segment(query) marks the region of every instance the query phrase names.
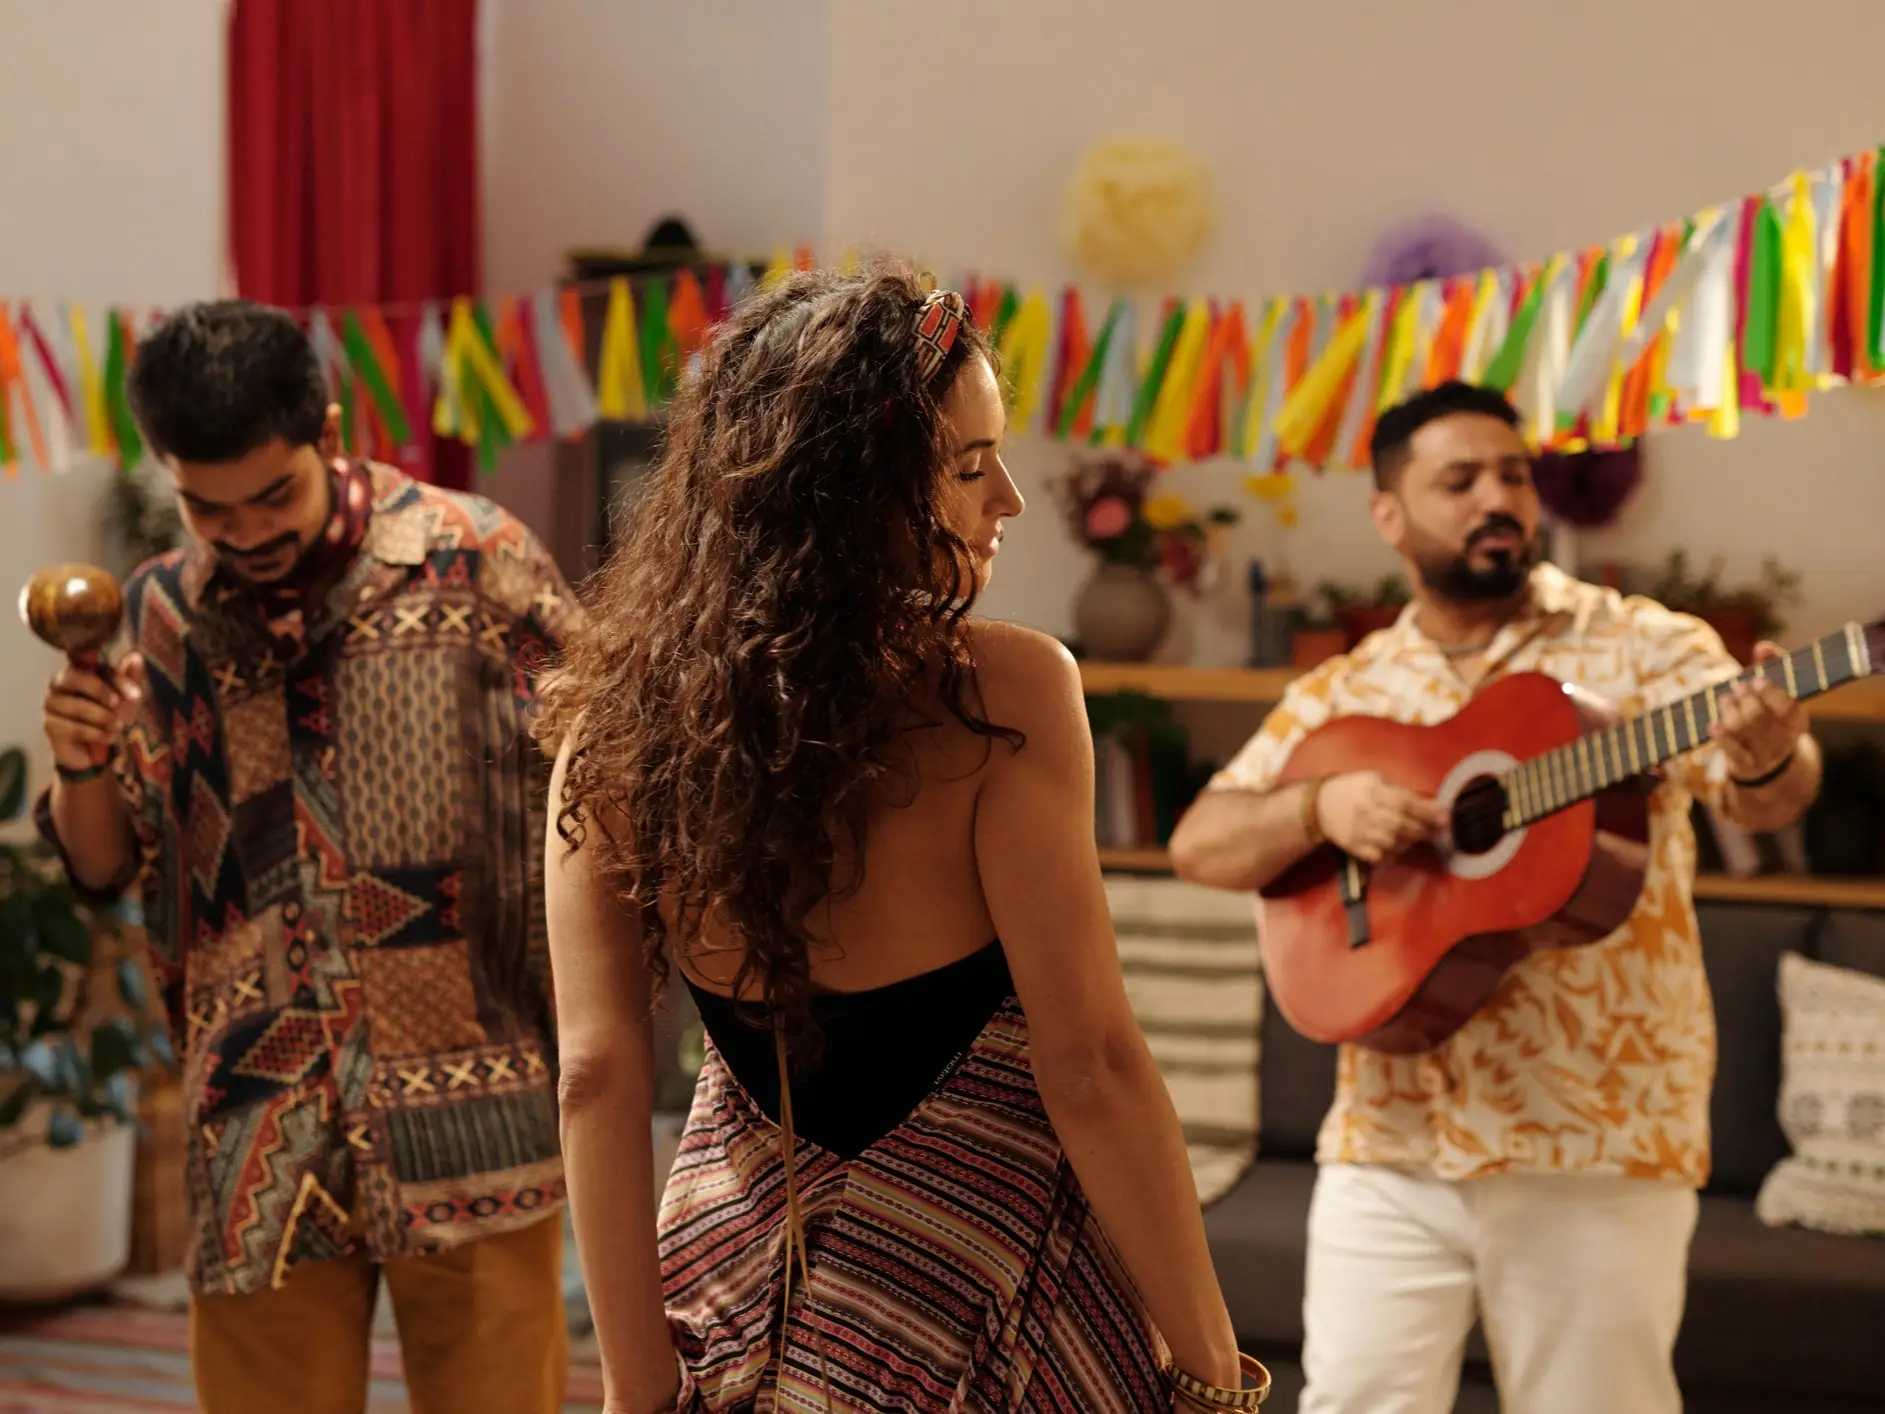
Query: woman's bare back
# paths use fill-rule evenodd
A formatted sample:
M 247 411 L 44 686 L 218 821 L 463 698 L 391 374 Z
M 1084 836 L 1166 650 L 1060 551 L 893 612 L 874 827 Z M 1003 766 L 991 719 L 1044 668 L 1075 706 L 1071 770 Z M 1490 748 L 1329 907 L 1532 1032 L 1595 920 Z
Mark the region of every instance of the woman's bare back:
M 930 716 L 938 725 L 913 730 L 904 737 L 908 778 L 893 778 L 869 813 L 865 839 L 865 866 L 860 886 L 821 907 L 812 920 L 820 944 L 811 954 L 812 981 L 819 990 L 860 993 L 957 963 L 996 938 L 978 867 L 975 843 L 977 802 L 984 782 L 1017 749 L 1001 739 L 977 736 L 937 706 Z M 742 958 L 738 939 L 711 924 L 692 942 L 675 941 L 678 964 L 698 986 L 729 993 Z M 974 624 L 969 639 L 978 662 L 977 687 L 984 702 L 1002 700 L 1015 640 L 1033 631 L 993 621 Z

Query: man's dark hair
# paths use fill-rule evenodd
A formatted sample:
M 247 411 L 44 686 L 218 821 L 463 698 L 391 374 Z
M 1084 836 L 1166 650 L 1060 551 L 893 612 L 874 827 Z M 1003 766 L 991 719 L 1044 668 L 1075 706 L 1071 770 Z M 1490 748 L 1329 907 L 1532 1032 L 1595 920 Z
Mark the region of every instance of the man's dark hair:
M 291 316 L 278 309 L 248 301 L 228 300 L 191 304 L 169 315 L 137 346 L 128 381 L 132 411 L 155 452 L 186 462 L 212 464 L 233 461 L 279 438 L 292 447 L 319 443 L 330 398 L 313 346 Z
M 1516 429 L 1520 415 L 1508 399 L 1497 390 L 1452 379 L 1414 395 L 1379 415 L 1371 438 L 1370 449 L 1376 487 L 1380 490 L 1393 490 L 1409 458 L 1411 441 L 1421 428 L 1434 421 L 1458 413 L 1491 416 Z

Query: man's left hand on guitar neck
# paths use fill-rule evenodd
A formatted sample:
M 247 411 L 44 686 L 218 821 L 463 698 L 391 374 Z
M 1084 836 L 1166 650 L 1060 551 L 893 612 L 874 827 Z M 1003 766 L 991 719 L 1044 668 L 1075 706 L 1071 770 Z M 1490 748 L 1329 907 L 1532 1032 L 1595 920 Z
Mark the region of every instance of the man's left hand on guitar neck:
M 1805 707 L 1774 683 L 1761 676 L 1750 682 L 1739 682 L 1721 701 L 1721 716 L 1710 731 L 1726 762 L 1730 784 L 1724 804 L 1725 813 L 1738 825 L 1756 831 L 1781 830 L 1799 818 L 1817 794 L 1821 772 L 1820 749 L 1809 731 Z M 1755 648 L 1755 663 L 1783 658 L 1784 650 L 1765 641 Z

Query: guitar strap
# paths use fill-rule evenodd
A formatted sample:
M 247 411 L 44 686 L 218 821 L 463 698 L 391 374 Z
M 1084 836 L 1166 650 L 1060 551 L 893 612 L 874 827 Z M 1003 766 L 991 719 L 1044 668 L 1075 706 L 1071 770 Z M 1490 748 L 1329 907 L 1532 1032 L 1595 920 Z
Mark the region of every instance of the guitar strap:
M 1347 927 L 1349 947 L 1356 950 L 1371 941 L 1366 904 L 1366 891 L 1368 879 L 1368 866 L 1351 855 L 1344 854 L 1340 882 L 1340 891 Z

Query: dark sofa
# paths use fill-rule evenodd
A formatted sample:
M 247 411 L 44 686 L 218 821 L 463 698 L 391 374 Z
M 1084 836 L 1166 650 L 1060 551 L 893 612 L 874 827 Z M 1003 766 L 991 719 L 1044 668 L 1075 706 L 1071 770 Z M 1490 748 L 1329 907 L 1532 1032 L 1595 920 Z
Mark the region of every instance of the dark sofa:
M 1813 1414 L 1885 1409 L 1885 1242 L 1764 1226 L 1754 1215 L 1754 1200 L 1764 1176 L 1789 1150 L 1777 1118 L 1781 1022 L 1775 982 L 1780 954 L 1789 949 L 1828 963 L 1885 977 L 1885 914 L 1734 903 L 1702 903 L 1698 908 L 1720 1035 L 1718 1069 L 1712 1103 L 1714 1173 L 1703 1200 L 1691 1255 L 1688 1300 L 1675 1360 L 1687 1407 L 1713 1414 Z M 1268 1006 L 1263 1021 L 1259 1160 L 1238 1188 L 1206 1211 L 1207 1230 L 1241 1341 L 1277 1375 L 1277 1390 L 1265 1410 L 1293 1414 L 1300 1386 L 1301 1298 L 1315 1135 L 1333 1089 L 1334 1049 L 1304 1041 Z M 1456 1414 L 1492 1414 L 1498 1407 L 1483 1346 L 1475 1330 Z

